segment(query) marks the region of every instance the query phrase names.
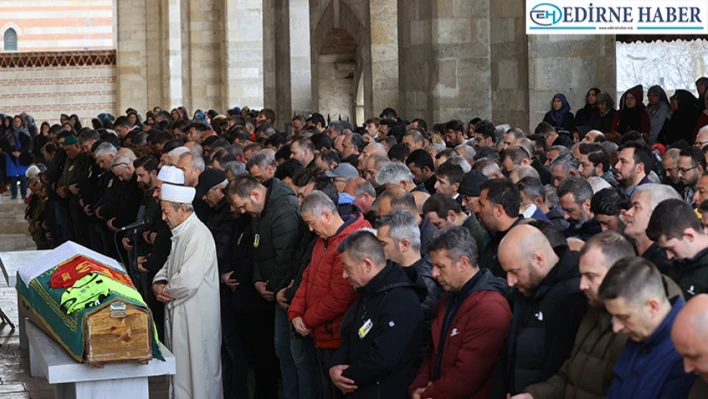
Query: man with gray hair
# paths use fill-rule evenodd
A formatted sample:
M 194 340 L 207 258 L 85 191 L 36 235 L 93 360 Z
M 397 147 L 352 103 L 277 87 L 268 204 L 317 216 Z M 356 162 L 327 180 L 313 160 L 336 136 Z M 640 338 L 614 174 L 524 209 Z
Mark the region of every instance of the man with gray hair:
M 372 142 L 365 146 L 358 158 L 358 168 L 363 174 L 366 169 L 367 165 L 367 161 L 369 157 L 375 154 L 387 155 L 387 151 L 384 145 L 376 142 Z
M 650 261 L 656 265 L 663 274 L 669 274 L 669 269 L 671 265 L 671 261 L 667 258 L 665 251 L 658 246 L 655 242 L 648 237 L 647 230 L 651 216 L 658 205 L 663 202 L 670 199 L 681 199 L 681 195 L 668 185 L 654 184 L 638 186 L 631 197 L 631 206 L 629 210 L 625 211 L 621 211 L 620 216 L 625 225 L 624 233 L 633 241 L 640 256 Z
M 545 165 L 549 167 L 552 161 L 556 158 L 560 156 L 567 155 L 572 155 L 571 151 L 566 147 L 561 145 L 550 146 L 547 152 L 546 161 Z
M 665 176 L 662 176 L 664 184 L 668 184 L 679 192 L 683 192 L 683 186 L 681 182 L 678 170 L 678 163 L 681 150 L 678 148 L 671 148 L 666 151 L 662 158 L 662 166 L 665 172 Z
M 304 198 L 300 207 L 300 212 L 308 226 L 318 237 L 313 249 L 310 262 L 304 271 L 301 282 L 288 310 L 288 317 L 297 333 L 303 336 L 313 335 L 320 371 L 319 384 L 323 391 L 323 397 L 328 399 L 340 397 L 329 376 L 330 362 L 342 340 L 339 334 L 342 319 L 349 308 L 356 301 L 357 295 L 343 275 L 343 268 L 341 258 L 336 248 L 350 233 L 372 226 L 360 215 L 348 215 L 345 220 L 339 215 L 336 204 L 323 192 L 314 190 Z
M 274 177 L 277 164 L 274 157 L 269 156 L 267 153 L 261 152 L 251 157 L 246 165 L 246 170 L 261 183 L 268 181 Z
M 477 153 L 473 146 L 465 143 L 458 145 L 454 148 L 455 152 L 467 162 L 470 166 L 474 164 Z
M 379 172 L 376 178 L 376 182 L 379 186 L 387 188 L 400 187 L 409 192 L 416 192 L 418 191 L 427 193 L 427 191 L 422 183 L 417 186 L 414 182 L 413 176 L 409 168 L 400 162 L 392 162 L 386 164 Z
M 402 398 L 407 396 L 408 388 L 418 367 L 424 329 L 423 313 L 420 303 L 426 295 L 425 285 L 418 279 L 413 283 L 402 268 L 387 262 L 383 248 L 375 234 L 367 229 L 353 232 L 337 246 L 344 270 L 343 275 L 361 295 L 342 321 L 341 330 L 342 343 L 330 363 L 329 374 L 333 382 L 349 399 L 382 398 Z
M 427 294 L 425 299 L 422 303 L 426 328 L 424 351 L 430 343 L 430 326 L 435 316 L 438 302 L 442 294 L 442 290 L 431 275 L 432 267 L 429 256 L 421 254 L 421 248 L 420 231 L 415 216 L 403 209 L 396 209 L 378 219 L 376 224 L 377 230 L 377 237 L 382 244 L 387 259 L 402 267 L 411 280 L 415 281 L 417 275 L 421 277 L 427 289 Z
M 233 181 L 236 177 L 247 173 L 246 169 L 244 164 L 238 161 L 230 161 L 224 165 L 224 171 L 229 182 Z
M 591 201 L 594 193 L 591 186 L 585 179 L 578 177 L 569 177 L 562 182 L 558 188 L 559 205 L 563 209 L 565 219 L 571 224 L 565 232 L 566 238 L 576 238 L 585 241 L 594 235 L 602 231 L 599 223 L 594 219 L 594 215 L 590 209 L 591 205 Z
M 203 158 L 190 152 L 185 152 L 180 155 L 175 165 L 184 172 L 184 182 L 185 186 L 196 187 L 199 180 L 199 175 L 205 171 L 205 163 Z M 209 212 L 209 205 L 201 198 L 197 197 L 192 202 L 197 216 L 202 222 L 207 223 Z
M 563 181 L 569 177 L 575 177 L 579 176 L 579 162 L 571 153 L 566 155 L 561 155 L 555 158 L 551 163 L 550 167 L 552 178 L 552 185 L 557 188 L 560 186 Z

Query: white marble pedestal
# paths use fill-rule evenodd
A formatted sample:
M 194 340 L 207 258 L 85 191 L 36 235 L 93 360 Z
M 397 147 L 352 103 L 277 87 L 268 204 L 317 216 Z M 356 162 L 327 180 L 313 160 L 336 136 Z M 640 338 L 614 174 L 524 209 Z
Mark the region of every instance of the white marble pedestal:
M 57 398 L 87 399 L 106 399 L 118 397 L 133 399 L 149 399 L 148 377 L 162 375 L 174 375 L 176 371 L 175 359 L 173 354 L 160 343 L 160 350 L 166 361 L 153 359 L 146 366 L 135 363 L 108 364 L 100 369 L 75 361 L 59 344 L 28 320 L 25 318 L 24 322 L 30 350 L 30 367 L 32 377 L 46 377 L 49 383 L 55 386 L 55 393 Z

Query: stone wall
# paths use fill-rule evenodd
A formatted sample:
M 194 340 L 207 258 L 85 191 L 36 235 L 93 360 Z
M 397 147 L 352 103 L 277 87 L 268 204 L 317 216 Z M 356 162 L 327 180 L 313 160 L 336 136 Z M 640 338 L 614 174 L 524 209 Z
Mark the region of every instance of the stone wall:
M 528 38 L 525 32 L 525 9 L 523 3 L 518 0 L 494 0 L 490 2 L 491 44 L 492 102 L 492 115 L 480 115 L 483 119 L 488 118 L 498 123 L 507 123 L 512 126 L 521 128 L 525 130 L 529 129 L 529 95 L 528 84 L 529 80 L 528 47 Z
M 588 88 L 597 87 L 610 93 L 616 93 L 616 45 L 615 36 L 537 35 L 529 36 L 528 43 L 530 126 L 531 130 L 541 122 L 546 112 L 550 111 L 552 96 L 558 92 L 565 94 L 574 113 L 585 105 L 585 98 Z
M 489 6 L 490 0 L 456 1 L 398 0 L 399 48 L 401 56 L 399 66 L 400 96 L 403 100 L 402 115 L 408 118 L 422 117 L 429 123 L 446 121 L 454 118 L 466 121 L 478 116 L 491 116 L 491 66 Z
M 90 124 L 90 119 L 102 112 L 109 112 L 115 114 L 119 111 L 116 107 L 116 68 L 112 64 L 102 66 L 76 66 L 31 68 L 0 68 L 0 95 L 3 99 L 3 105 L 0 112 L 12 115 L 26 112 L 33 115 L 38 125 L 43 121 L 58 123 L 60 113 L 77 113 L 84 123 Z

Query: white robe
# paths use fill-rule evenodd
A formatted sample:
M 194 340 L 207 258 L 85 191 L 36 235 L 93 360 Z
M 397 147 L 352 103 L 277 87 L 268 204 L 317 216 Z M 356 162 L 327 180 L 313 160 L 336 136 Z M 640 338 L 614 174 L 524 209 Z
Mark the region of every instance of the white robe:
M 166 346 L 174 353 L 176 364 L 176 375 L 170 379 L 170 398 L 223 399 L 221 375 L 221 328 L 219 282 L 215 243 L 211 232 L 193 213 L 187 220 L 173 230 L 171 251 L 166 263 L 152 281 L 168 281 L 165 291 L 173 296 L 174 300 L 165 305 L 165 332 Z

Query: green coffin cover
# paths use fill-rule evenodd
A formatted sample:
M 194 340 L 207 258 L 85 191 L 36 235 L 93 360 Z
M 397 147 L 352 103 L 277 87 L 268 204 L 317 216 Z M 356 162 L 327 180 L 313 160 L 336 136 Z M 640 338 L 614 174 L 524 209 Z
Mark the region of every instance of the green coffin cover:
M 84 319 L 105 306 L 102 306 L 118 300 L 133 304 L 150 312 L 146 304 L 113 292 L 98 306 L 81 310 L 68 315 L 60 307 L 62 294 L 67 290 L 63 288 L 50 288 L 50 279 L 59 266 L 56 266 L 32 280 L 28 287 L 22 280 L 21 276 L 17 275 L 17 284 L 16 288 L 20 297 L 27 301 L 32 312 L 43 321 L 52 336 L 75 360 L 82 362 L 84 351 L 84 333 L 83 329 Z M 153 324 L 152 354 L 154 358 L 164 361 L 159 349 L 156 330 Z

